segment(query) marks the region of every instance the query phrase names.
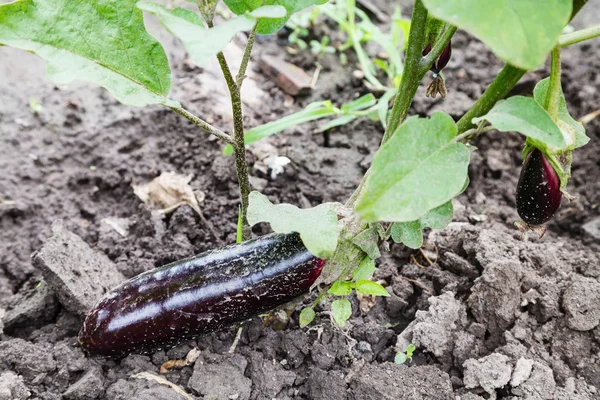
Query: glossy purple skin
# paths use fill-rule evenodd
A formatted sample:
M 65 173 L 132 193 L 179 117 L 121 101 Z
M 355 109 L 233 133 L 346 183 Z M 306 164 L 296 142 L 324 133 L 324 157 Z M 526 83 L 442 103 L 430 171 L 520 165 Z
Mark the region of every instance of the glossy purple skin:
M 520 217 L 528 224 L 534 226 L 540 225 L 548 221 L 554 216 L 560 205 L 562 197 L 562 193 L 560 189 L 560 179 L 552 166 L 544 156 L 540 150 L 534 149 L 527 157 L 523 165 L 517 187 L 517 194 L 516 198 L 517 208 Z
M 174 263 L 140 274 L 107 293 L 88 314 L 79 335 L 79 343 L 87 353 L 106 356 L 121 356 L 131 352 L 146 352 L 173 345 L 185 339 L 219 330 L 286 303 L 301 295 L 307 293 L 320 274 L 325 261 L 315 257 L 304 247 L 298 234 L 294 233 L 286 235 L 274 234 L 200 254 L 196 257 Z

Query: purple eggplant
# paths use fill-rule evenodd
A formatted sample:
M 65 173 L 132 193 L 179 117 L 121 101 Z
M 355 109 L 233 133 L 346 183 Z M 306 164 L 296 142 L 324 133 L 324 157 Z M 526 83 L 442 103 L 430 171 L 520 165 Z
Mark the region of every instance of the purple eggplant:
M 287 234 L 272 234 L 260 238 L 214 250 L 143 273 L 127 281 L 106 294 L 88 314 L 79 335 L 79 343 L 88 353 L 107 356 L 121 356 L 131 352 L 148 352 L 162 347 L 175 345 L 183 340 L 222 329 L 279 306 L 307 293 L 320 274 L 325 261 L 314 256 L 306 249 L 297 233 Z
M 436 74 L 439 74 L 442 69 L 446 67 L 451 57 L 452 51 L 451 41 L 450 40 L 441 53 L 437 60 L 432 65 L 430 70 Z M 428 44 L 423 51 L 421 55 L 426 56 L 430 52 L 432 48 L 431 44 Z
M 536 148 L 531 151 L 527 156 L 522 168 L 517 188 L 516 200 L 518 213 L 522 220 L 531 226 L 537 226 L 543 224 L 551 219 L 559 208 L 562 197 L 562 193 L 560 187 L 560 179 L 556 172 L 540 150 Z

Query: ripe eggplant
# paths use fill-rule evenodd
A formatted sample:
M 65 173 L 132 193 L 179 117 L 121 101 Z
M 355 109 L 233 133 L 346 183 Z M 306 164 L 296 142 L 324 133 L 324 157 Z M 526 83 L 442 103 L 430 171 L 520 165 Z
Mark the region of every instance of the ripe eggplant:
M 121 356 L 131 352 L 148 352 L 160 347 L 175 345 L 182 340 L 221 329 L 286 303 L 308 292 L 320 274 L 325 261 L 314 256 L 306 249 L 297 233 L 287 234 L 272 234 L 260 238 L 214 250 L 143 273 L 127 281 L 106 294 L 88 314 L 79 335 L 79 343 L 88 353 L 107 356 Z
M 531 151 L 527 156 L 522 168 L 518 182 L 516 200 L 518 213 L 522 220 L 531 226 L 537 226 L 543 224 L 551 219 L 559 208 L 561 202 L 562 194 L 560 187 L 560 179 L 556 172 L 540 150 L 536 148 Z

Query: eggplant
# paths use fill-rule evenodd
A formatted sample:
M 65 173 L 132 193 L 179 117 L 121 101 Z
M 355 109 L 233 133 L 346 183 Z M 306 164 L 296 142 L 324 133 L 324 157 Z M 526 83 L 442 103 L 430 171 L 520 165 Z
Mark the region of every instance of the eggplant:
M 439 57 L 433 64 L 430 69 L 433 72 L 437 75 L 446 67 L 451 57 L 452 52 L 451 39 L 446 46 L 442 51 Z M 427 44 L 427 45 L 421 54 L 425 57 L 432 49 L 431 44 Z
M 554 215 L 560 206 L 562 195 L 559 176 L 540 150 L 535 147 L 527 156 L 522 168 L 517 186 L 516 201 L 518 213 L 522 220 L 531 226 L 539 226 L 550 220 Z
M 312 255 L 304 246 L 298 233 L 284 234 L 272 234 L 256 239 L 206 252 L 192 258 L 172 263 L 141 274 L 123 283 L 106 294 L 87 315 L 78 338 L 80 345 L 89 354 L 107 356 L 122 356 L 132 352 L 146 353 L 164 347 L 175 345 L 183 340 L 222 329 L 279 306 L 307 293 L 320 274 L 325 261 Z

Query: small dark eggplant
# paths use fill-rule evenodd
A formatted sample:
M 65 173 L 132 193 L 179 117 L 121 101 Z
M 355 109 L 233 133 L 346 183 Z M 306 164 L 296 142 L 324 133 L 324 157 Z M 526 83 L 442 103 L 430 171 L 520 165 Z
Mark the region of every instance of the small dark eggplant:
M 518 213 L 522 220 L 531 226 L 538 226 L 543 224 L 551 219 L 559 208 L 562 197 L 562 193 L 560 187 L 560 179 L 556 172 L 540 150 L 536 148 L 531 151 L 527 156 L 522 168 L 518 182 L 516 200 Z
M 286 303 L 306 293 L 319 276 L 325 261 L 314 256 L 305 248 L 298 234 L 274 234 L 200 254 L 196 257 L 177 262 L 140 274 L 107 293 L 88 314 L 79 335 L 79 343 L 87 353 L 108 356 L 121 356 L 131 352 L 148 352 L 162 347 L 175 345 L 185 339 L 222 329 Z
M 440 55 L 436 61 L 432 65 L 430 70 L 436 74 L 439 74 L 441 70 L 446 67 L 451 57 L 452 52 L 452 48 L 451 41 L 449 41 L 445 48 L 442 51 Z M 431 52 L 432 48 L 431 44 L 428 44 L 423 51 L 421 55 L 425 56 Z

